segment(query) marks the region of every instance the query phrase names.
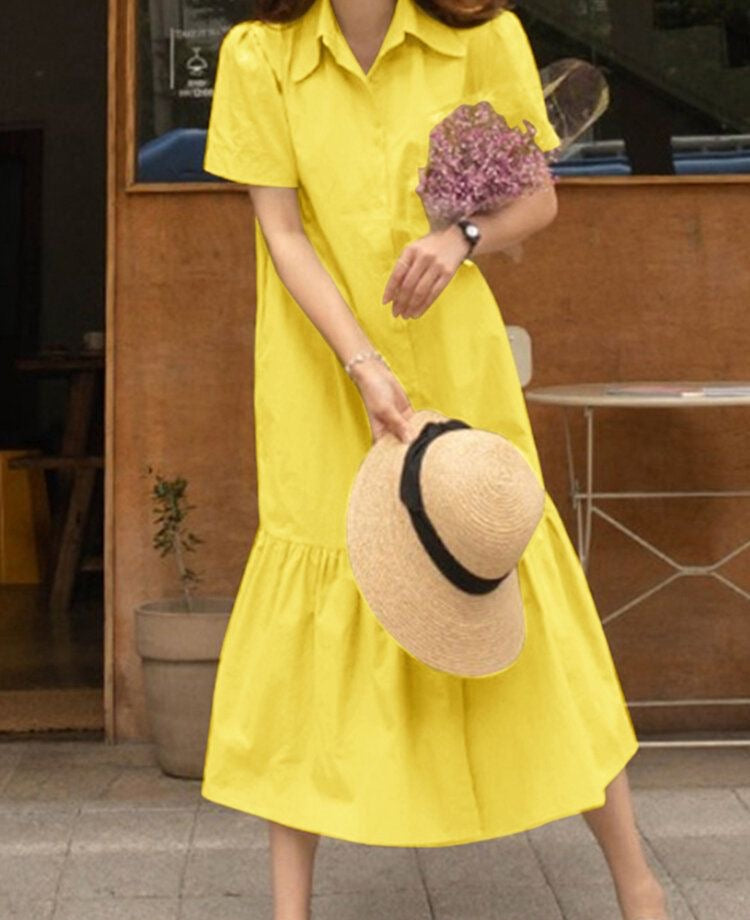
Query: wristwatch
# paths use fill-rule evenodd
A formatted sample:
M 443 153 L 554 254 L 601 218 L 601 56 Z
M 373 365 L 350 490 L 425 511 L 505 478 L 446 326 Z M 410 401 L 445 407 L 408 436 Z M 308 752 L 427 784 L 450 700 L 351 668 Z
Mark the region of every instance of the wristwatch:
M 469 258 L 475 247 L 481 239 L 481 232 L 476 224 L 467 219 L 460 219 L 457 223 L 470 247 L 468 252 L 465 258 Z

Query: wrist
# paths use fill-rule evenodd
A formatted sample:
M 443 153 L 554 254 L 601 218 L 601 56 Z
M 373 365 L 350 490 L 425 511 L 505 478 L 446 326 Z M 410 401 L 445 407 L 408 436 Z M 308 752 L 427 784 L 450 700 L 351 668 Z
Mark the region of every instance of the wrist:
M 468 243 L 458 223 L 452 223 L 441 231 L 455 253 L 456 260 L 459 264 L 469 257 L 471 251 Z
M 471 219 L 466 218 L 456 221 L 455 226 L 458 232 L 465 242 L 466 250 L 464 258 L 467 259 L 471 257 L 482 238 L 482 233 L 478 225 Z
M 353 367 L 350 373 L 351 378 L 357 387 L 361 389 L 368 381 L 372 381 L 380 378 L 387 367 L 384 362 L 376 360 L 368 360 L 357 364 Z
M 378 363 L 385 364 L 385 360 L 382 355 L 374 349 L 364 349 L 351 356 L 347 362 L 343 365 L 346 372 L 353 379 L 357 380 L 363 373 L 362 369 L 366 367 L 369 368 Z M 365 375 L 368 372 L 364 371 Z

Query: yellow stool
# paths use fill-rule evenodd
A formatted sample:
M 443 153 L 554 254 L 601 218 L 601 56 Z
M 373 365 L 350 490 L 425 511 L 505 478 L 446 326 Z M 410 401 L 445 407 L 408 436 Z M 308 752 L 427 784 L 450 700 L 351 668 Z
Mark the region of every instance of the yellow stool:
M 37 584 L 43 581 L 47 570 L 50 534 L 50 511 L 44 469 L 9 468 L 9 460 L 19 457 L 40 456 L 42 451 L 35 449 L 19 449 L 15 450 L 0 450 L 0 584 Z

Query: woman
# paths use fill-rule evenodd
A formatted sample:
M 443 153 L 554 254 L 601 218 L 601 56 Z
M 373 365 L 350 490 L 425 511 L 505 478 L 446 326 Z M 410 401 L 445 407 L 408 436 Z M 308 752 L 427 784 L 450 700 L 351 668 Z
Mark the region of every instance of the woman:
M 370 845 L 441 846 L 499 837 L 582 811 L 608 858 L 624 920 L 664 920 L 665 894 L 647 863 L 634 821 L 625 765 L 639 747 L 610 653 L 577 557 L 551 500 L 519 567 L 527 622 L 527 644 L 511 668 L 485 679 L 462 678 L 432 669 L 410 656 L 380 627 L 356 586 L 346 553 L 345 510 L 350 485 L 369 446 L 387 430 L 407 442 L 414 408 L 429 407 L 508 437 L 522 450 L 541 480 L 541 471 L 505 329 L 491 290 L 467 255 L 509 249 L 552 222 L 558 208 L 552 186 L 474 221 L 482 237 L 474 248 L 458 226 L 432 233 L 414 187 L 427 157 L 429 129 L 462 102 L 488 99 L 513 125 L 530 120 L 545 151 L 559 142 L 548 120 L 534 59 L 519 20 L 498 0 L 262 0 L 256 18 L 229 29 L 220 52 L 204 165 L 209 172 L 249 185 L 256 219 L 257 291 L 254 398 L 260 522 L 230 619 L 217 676 L 202 792 L 210 800 L 268 819 L 276 920 L 308 918 L 314 857 L 320 833 Z

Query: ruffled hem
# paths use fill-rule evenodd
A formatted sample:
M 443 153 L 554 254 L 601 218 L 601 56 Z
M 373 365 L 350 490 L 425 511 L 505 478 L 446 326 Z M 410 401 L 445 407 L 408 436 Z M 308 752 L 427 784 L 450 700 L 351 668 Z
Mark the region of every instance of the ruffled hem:
M 202 787 L 205 799 L 287 825 L 347 841 L 370 845 L 428 847 L 456 845 L 509 835 L 605 804 L 605 788 L 637 751 L 638 743 L 604 633 L 576 555 L 550 499 L 545 514 L 519 567 L 528 635 L 521 654 L 511 667 L 489 678 L 466 678 L 439 672 L 412 657 L 382 628 L 356 586 L 345 549 L 296 542 L 259 529 L 244 571 L 220 657 Z
M 515 834 L 590 810 L 602 807 L 606 800 L 606 788 L 638 751 L 638 743 L 634 742 L 607 772 L 603 772 L 596 795 L 587 799 L 571 800 L 570 804 L 543 817 L 535 816 L 533 823 L 523 822 L 513 827 L 505 824 L 466 836 L 453 839 L 423 839 L 417 840 L 412 837 L 388 838 L 388 842 L 384 842 L 381 835 L 374 837 L 351 836 L 352 831 L 347 826 L 329 825 L 318 819 L 290 812 L 283 802 L 260 801 L 256 804 L 250 795 L 238 794 L 236 790 L 227 790 L 204 784 L 201 796 L 214 803 L 300 830 L 362 845 L 377 846 L 424 848 L 435 848 L 475 843 Z

